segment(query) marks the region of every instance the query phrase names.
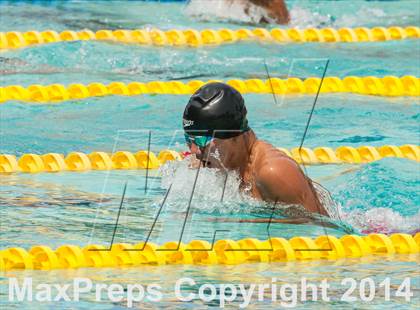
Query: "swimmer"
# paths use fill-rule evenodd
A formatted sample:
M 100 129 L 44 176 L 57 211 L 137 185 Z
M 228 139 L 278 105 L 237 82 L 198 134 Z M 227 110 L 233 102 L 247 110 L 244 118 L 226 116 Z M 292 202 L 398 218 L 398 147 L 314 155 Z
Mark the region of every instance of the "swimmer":
M 191 0 L 188 4 L 187 11 L 191 15 L 208 19 L 209 14 L 221 18 L 226 18 L 232 20 L 239 20 L 243 22 L 260 23 L 267 23 L 286 24 L 291 20 L 284 0 L 210 0 Z
M 45 64 L 41 64 L 39 69 L 33 69 L 33 65 L 21 59 L 17 58 L 0 57 L 0 75 L 28 74 L 44 74 L 61 73 L 65 71 L 63 71 Z M 31 70 L 21 70 L 24 69 L 30 69 Z
M 259 140 L 253 130 L 248 126 L 247 113 L 243 98 L 238 91 L 226 84 L 220 83 L 210 83 L 203 86 L 192 95 L 184 111 L 183 118 L 183 127 L 186 141 L 189 147 L 193 160 L 203 167 L 237 171 L 241 179 L 241 189 L 246 191 L 254 198 L 269 202 L 297 205 L 301 205 L 309 212 L 328 216 L 327 212 L 320 202 L 319 198 L 313 184 L 312 180 L 307 177 L 295 161 L 284 153 L 265 141 Z
M 245 13 L 249 15 L 252 5 L 262 8 L 266 11 L 266 16 L 261 17 L 260 23 L 269 23 L 273 21 L 278 24 L 287 24 L 290 20 L 289 11 L 288 13 L 287 7 L 284 0 L 229 0 L 232 1 L 239 1 L 249 5 L 245 7 Z

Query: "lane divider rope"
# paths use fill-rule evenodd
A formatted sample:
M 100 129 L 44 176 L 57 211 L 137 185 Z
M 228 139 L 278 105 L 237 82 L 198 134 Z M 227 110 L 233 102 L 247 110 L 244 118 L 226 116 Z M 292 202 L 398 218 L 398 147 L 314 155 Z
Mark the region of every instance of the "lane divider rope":
M 293 28 L 286 29 L 282 28 L 267 29 L 263 28 L 233 30 L 224 28 L 215 30 L 211 29 L 198 30 L 192 29 L 181 30 L 173 29 L 165 31 L 158 29 L 114 30 L 99 30 L 95 32 L 87 29 L 79 31 L 66 30 L 59 32 L 52 30 L 18 32 L 20 31 L 0 32 L 0 49 L 9 49 L 20 48 L 35 45 L 66 41 L 86 41 L 95 40 L 158 46 L 178 46 L 199 47 L 205 45 L 218 45 L 243 41 L 256 41 L 270 43 L 313 42 L 327 43 L 332 42 L 366 42 L 411 39 L 416 39 L 420 37 L 420 28 L 416 26 L 401 27 L 397 26 L 390 27 L 378 27 L 368 28 L 364 27 L 352 28 L 309 28 L 305 29 Z
M 86 85 L 79 83 L 74 83 L 67 86 L 60 84 L 42 85 L 36 84 L 25 87 L 21 85 L 12 85 L 0 87 L 0 103 L 15 100 L 26 102 L 53 103 L 71 100 L 81 100 L 87 98 L 115 95 L 126 96 L 135 96 L 145 94 L 159 94 L 190 95 L 203 85 L 212 82 L 224 82 L 220 80 L 210 80 L 205 82 L 200 80 L 192 80 L 186 83 L 178 81 L 153 81 L 144 83 L 140 82 L 131 82 L 127 84 L 122 82 L 114 82 L 107 84 L 96 82 Z M 389 96 L 420 96 L 420 78 L 413 76 L 398 77 L 394 76 L 377 77 L 371 76 L 363 77 L 349 76 L 342 79 L 335 77 L 325 77 L 320 93 L 352 93 L 366 95 Z M 225 82 L 244 94 L 269 94 L 273 93 L 280 94 L 315 94 L 319 87 L 321 79 L 316 77 L 305 78 L 307 79 L 291 78 L 284 79 L 272 78 L 267 80 L 255 79 L 242 80 L 234 79 Z
M 43 155 L 39 155 L 30 153 L 22 155 L 18 160 L 14 155 L 6 154 L 0 154 L 0 173 L 14 173 L 18 172 L 29 173 L 48 172 L 101 170 L 124 169 L 157 169 L 167 161 L 180 160 L 184 159 L 184 154 L 173 150 L 161 150 L 157 156 L 152 152 L 148 152 L 144 150 L 133 153 L 126 151 L 119 151 L 113 154 L 105 152 L 94 152 L 87 154 L 80 152 L 71 152 L 66 157 L 62 154 L 54 153 L 48 153 Z M 342 146 L 334 149 L 327 147 L 320 147 L 313 149 L 303 147 L 299 153 L 299 148 L 294 148 L 290 150 L 283 148 L 278 148 L 299 163 L 312 164 L 341 164 L 345 163 L 356 164 L 366 163 L 379 160 L 385 157 L 393 157 L 404 158 L 416 161 L 420 161 L 420 146 L 407 144 L 402 146 L 386 145 L 378 147 L 370 146 L 363 146 L 356 148 L 349 146 Z
M 388 236 L 381 234 L 370 234 L 365 236 L 351 235 L 345 235 L 340 238 L 332 236 L 319 236 L 314 240 L 308 237 L 294 237 L 288 240 L 281 238 L 273 238 L 263 241 L 252 238 L 248 238 L 237 241 L 231 240 L 218 240 L 212 248 L 209 242 L 201 240 L 194 240 L 187 244 L 172 242 L 168 242 L 161 246 L 151 243 L 141 242 L 135 245 L 124 243 L 114 244 L 109 252 L 103 245 L 89 245 L 83 248 L 75 245 L 63 245 L 54 250 L 44 245 L 34 246 L 28 251 L 19 247 L 8 248 L 0 251 L 0 270 L 27 269 L 39 269 L 43 270 L 94 267 L 132 267 L 144 265 L 186 264 L 205 265 L 224 264 L 233 265 L 254 262 L 268 262 L 314 260 L 337 260 L 345 258 L 353 258 L 377 255 L 390 257 L 395 254 L 418 254 L 420 246 L 420 232 L 413 236 L 406 234 L 399 233 Z M 325 249 L 319 252 L 314 249 Z

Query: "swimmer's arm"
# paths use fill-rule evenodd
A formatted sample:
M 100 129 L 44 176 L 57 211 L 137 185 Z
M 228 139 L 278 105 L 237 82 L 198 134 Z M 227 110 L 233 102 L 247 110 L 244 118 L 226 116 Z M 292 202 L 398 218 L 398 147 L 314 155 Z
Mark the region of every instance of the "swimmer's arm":
M 302 181 L 295 171 L 297 167 L 294 167 L 295 164 L 289 158 L 273 159 L 271 162 L 260 167 L 256 174 L 256 185 L 263 199 L 268 200 L 273 202 L 277 201 L 289 204 L 300 204 L 304 201 L 300 190 Z
M 268 10 L 273 16 L 279 24 L 287 24 L 290 20 L 289 11 L 288 13 L 287 7 L 284 1 L 285 0 L 248 0 L 252 3 L 256 5 L 264 8 Z
M 326 214 L 324 209 L 319 204 L 319 202 L 308 183 L 308 181 L 296 162 L 289 158 L 283 157 L 274 159 L 272 162 L 263 166 L 257 171 L 256 184 L 262 198 L 267 201 L 278 202 L 282 202 L 288 204 L 300 204 L 304 206 L 306 210 L 316 213 Z

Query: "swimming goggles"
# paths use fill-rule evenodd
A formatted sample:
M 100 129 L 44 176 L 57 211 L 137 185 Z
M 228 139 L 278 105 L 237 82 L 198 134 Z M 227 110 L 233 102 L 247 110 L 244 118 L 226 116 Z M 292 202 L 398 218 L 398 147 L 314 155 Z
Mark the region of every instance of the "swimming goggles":
M 192 143 L 193 143 L 199 147 L 200 148 L 205 148 L 213 139 L 213 137 L 211 136 L 192 136 L 185 133 L 184 135 L 186 142 L 190 147 Z

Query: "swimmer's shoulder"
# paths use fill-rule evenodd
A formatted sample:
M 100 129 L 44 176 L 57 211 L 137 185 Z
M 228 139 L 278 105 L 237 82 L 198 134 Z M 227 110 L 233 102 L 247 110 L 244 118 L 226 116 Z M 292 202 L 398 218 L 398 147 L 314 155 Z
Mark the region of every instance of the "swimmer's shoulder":
M 296 161 L 285 153 L 272 145 L 271 144 L 261 140 L 258 140 L 256 146 L 258 149 L 254 167 L 255 167 L 257 175 L 289 175 L 287 176 L 296 175 L 300 175 L 300 168 Z
M 285 160 L 290 161 L 290 160 L 294 161 L 293 159 L 289 157 L 286 153 L 275 147 L 271 144 L 265 141 L 261 140 L 257 140 L 255 144 L 255 149 L 256 147 L 260 158 L 261 159 L 265 161 L 265 160 L 272 161 Z
M 258 149 L 258 154 L 255 159 L 254 170 L 255 183 L 262 197 L 270 201 L 280 201 L 293 204 L 298 203 L 303 203 L 304 192 L 304 180 L 300 171 L 299 167 L 295 161 L 284 153 L 272 145 L 260 140 L 256 146 Z

